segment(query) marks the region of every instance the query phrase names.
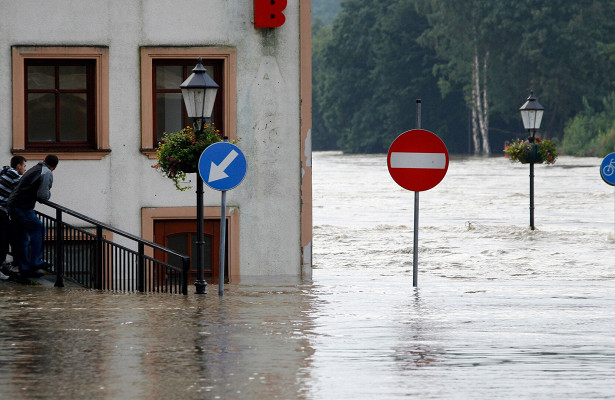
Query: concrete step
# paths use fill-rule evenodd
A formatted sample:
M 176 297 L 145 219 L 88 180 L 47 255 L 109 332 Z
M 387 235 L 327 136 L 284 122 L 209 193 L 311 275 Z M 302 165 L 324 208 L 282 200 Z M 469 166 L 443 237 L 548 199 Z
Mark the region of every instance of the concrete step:
M 21 275 L 19 273 L 13 272 L 3 266 L 2 267 L 2 271 L 4 274 L 9 276 L 9 280 L 25 285 L 42 286 L 51 287 L 55 286 L 56 279 L 56 274 L 49 272 L 39 278 L 28 278 Z M 82 288 L 84 287 L 71 281 L 64 278 L 64 287 Z

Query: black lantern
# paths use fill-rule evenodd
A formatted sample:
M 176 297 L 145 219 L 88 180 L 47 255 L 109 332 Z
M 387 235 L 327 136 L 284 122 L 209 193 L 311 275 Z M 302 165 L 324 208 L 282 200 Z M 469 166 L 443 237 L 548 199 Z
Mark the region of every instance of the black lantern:
M 528 97 L 526 102 L 519 108 L 523 122 L 524 127 L 533 138 L 535 133 L 540 127 L 540 126 L 544 111 L 544 107 L 539 103 L 533 95 L 532 91 L 529 97 Z
M 187 111 L 188 117 L 197 119 L 210 118 L 212 113 L 217 92 L 219 85 L 207 74 L 207 70 L 202 64 L 202 60 L 199 56 L 198 63 L 192 71 L 192 73 L 180 86 L 185 105 Z

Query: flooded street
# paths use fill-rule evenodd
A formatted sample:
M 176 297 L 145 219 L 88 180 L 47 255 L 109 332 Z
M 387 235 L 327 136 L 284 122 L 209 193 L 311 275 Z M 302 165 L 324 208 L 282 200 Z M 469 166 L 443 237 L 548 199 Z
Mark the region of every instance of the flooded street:
M 313 154 L 314 206 L 313 282 L 279 279 L 245 279 L 240 285 L 227 285 L 222 299 L 212 286 L 206 296 L 129 295 L 70 289 L 28 287 L 0 281 L 0 398 L 13 399 L 392 399 L 403 398 L 432 399 L 615 399 L 615 290 L 614 189 L 603 182 L 599 174 L 600 159 L 563 157 L 553 166 L 536 166 L 536 231 L 529 230 L 529 168 L 500 158 L 452 158 L 447 176 L 436 188 L 420 194 L 418 288 L 412 288 L 413 193 L 397 187 L 388 174 L 385 155 L 349 156 L 328 152 Z

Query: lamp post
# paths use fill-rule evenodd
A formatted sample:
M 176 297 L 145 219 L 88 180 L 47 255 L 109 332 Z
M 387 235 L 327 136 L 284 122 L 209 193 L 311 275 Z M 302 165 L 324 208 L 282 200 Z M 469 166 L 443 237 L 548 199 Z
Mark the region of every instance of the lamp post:
M 219 85 L 214 82 L 206 73 L 206 69 L 202 64 L 202 60 L 199 56 L 198 63 L 192 71 L 192 73 L 180 86 L 188 117 L 193 118 L 194 124 L 198 125 L 197 137 L 202 134 L 205 119 L 210 118 L 213 110 L 214 103 Z M 197 272 L 198 276 L 194 284 L 196 288 L 196 294 L 206 294 L 205 288 L 207 284 L 204 279 L 204 228 L 203 205 L 203 180 L 197 168 L 197 243 Z
M 535 230 L 534 221 L 534 164 L 536 161 L 537 150 L 535 142 L 535 135 L 540 126 L 544 111 L 544 107 L 538 102 L 531 92 L 525 103 L 520 107 L 520 111 L 524 127 L 528 132 L 528 142 L 530 143 L 531 147 L 529 158 L 530 174 L 530 226 L 531 230 Z

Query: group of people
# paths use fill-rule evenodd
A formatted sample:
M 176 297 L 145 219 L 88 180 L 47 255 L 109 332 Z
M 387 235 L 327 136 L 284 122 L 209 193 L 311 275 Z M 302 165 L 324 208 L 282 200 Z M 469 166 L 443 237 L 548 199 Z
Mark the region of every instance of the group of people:
M 12 157 L 9 166 L 4 166 L 0 172 L 0 264 L 26 278 L 36 278 L 45 274 L 45 270 L 49 270 L 51 265 L 42 259 L 44 231 L 44 226 L 37 216 L 34 210 L 35 205 L 38 200 L 48 200 L 51 195 L 50 189 L 53 183 L 53 173 L 59 162 L 57 155 L 47 155 L 44 160 L 27 170 L 25 157 L 16 155 Z M 10 248 L 13 259 L 12 266 L 5 263 Z M 8 276 L 0 271 L 0 279 L 8 279 Z

